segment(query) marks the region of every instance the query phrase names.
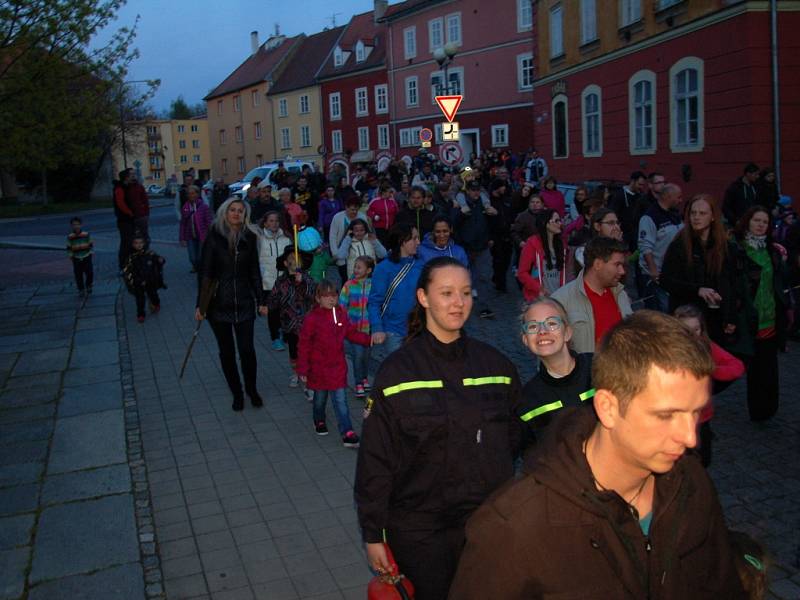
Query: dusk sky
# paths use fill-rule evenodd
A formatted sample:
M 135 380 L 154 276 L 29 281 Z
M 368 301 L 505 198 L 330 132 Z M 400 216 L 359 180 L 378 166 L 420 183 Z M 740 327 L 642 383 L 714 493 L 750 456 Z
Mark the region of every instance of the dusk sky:
M 168 108 L 171 101 L 181 94 L 189 105 L 198 102 L 246 58 L 250 51 L 250 31 L 258 30 L 261 44 L 274 32 L 275 24 L 279 24 L 281 33 L 290 36 L 301 33 L 312 34 L 331 26 L 334 11 L 337 25 L 346 24 L 352 15 L 370 10 L 373 6 L 373 0 L 338 0 L 334 3 L 327 0 L 278 1 L 234 0 L 223 2 L 208 0 L 129 0 L 109 29 L 132 26 L 138 13 L 140 17 L 135 44 L 142 56 L 131 66 L 128 80 L 161 79 L 161 87 L 152 102 L 157 111 Z M 107 31 L 97 37 L 98 43 L 108 38 Z

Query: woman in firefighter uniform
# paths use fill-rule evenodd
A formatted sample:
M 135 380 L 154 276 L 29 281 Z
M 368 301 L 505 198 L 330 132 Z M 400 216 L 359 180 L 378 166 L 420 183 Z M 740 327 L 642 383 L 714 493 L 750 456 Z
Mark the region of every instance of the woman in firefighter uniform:
M 388 572 L 390 565 L 383 542 L 387 544 L 402 571 L 416 587 L 416 600 L 440 600 L 445 599 L 464 543 L 464 525 L 469 516 L 492 492 L 513 475 L 513 465 L 521 435 L 521 423 L 516 415 L 520 386 L 516 367 L 494 347 L 466 336 L 462 330 L 473 304 L 469 271 L 462 264 L 448 256 L 431 260 L 423 269 L 416 289 L 417 303 L 409 319 L 409 336 L 403 346 L 379 369 L 368 402 L 370 414 L 365 420 L 356 473 L 355 491 L 359 520 L 370 566 L 378 572 Z

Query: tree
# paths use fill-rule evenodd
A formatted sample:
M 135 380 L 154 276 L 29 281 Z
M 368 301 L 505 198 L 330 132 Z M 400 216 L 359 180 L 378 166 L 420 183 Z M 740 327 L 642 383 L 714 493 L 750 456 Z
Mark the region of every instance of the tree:
M 176 99 L 171 102 L 168 114 L 168 119 L 189 119 L 200 116 L 205 115 L 206 111 L 205 103 L 202 102 L 191 105 L 191 106 L 186 103 L 182 95 L 179 95 Z
M 0 154 L 0 172 L 4 173 L 3 182 L 14 181 L 14 173 L 22 170 L 39 172 L 46 191 L 47 172 L 67 165 L 99 167 L 103 154 L 108 152 L 122 128 L 126 105 L 141 106 L 158 86 L 158 81 L 148 82 L 146 92 L 135 97 L 126 89 L 125 80 L 129 65 L 139 54 L 132 46 L 136 27 L 119 29 L 105 46 L 93 50 L 88 46 L 95 35 L 110 23 L 126 0 L 4 0 L 0 5 L 0 139 L 2 143 Z

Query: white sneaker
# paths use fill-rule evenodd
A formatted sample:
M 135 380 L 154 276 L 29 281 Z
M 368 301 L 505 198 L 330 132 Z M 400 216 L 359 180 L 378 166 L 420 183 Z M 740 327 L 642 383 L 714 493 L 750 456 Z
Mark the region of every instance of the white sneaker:
M 289 387 L 294 388 L 298 387 L 299 383 L 299 379 L 297 374 L 295 373 L 290 376 L 289 381 Z

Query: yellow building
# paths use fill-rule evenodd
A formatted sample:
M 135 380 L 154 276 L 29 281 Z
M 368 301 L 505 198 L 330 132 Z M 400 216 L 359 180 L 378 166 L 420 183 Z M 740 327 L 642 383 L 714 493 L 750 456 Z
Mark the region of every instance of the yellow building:
M 170 120 L 172 143 L 172 148 L 168 149 L 172 159 L 169 165 L 171 175 L 175 175 L 177 181 L 180 182 L 183 172 L 192 169 L 196 178 L 207 180 L 211 178 L 212 172 L 211 151 L 209 137 L 208 119 L 204 117 L 182 120 Z
M 318 151 L 319 146 L 324 145 L 322 121 L 321 86 L 316 83 L 316 74 L 334 48 L 344 28 L 339 27 L 304 38 L 299 47 L 280 77 L 274 82 L 267 95 L 272 111 L 272 129 L 275 139 L 275 158 L 306 160 L 321 166 L 322 158 Z
M 153 120 L 128 122 L 125 129 L 124 146 L 121 137 L 112 150 L 112 166 L 114 177 L 123 169 L 130 168 L 134 170 L 138 179 L 146 186 L 153 184 L 165 186 L 173 173 L 172 136 L 172 126 L 169 120 Z

